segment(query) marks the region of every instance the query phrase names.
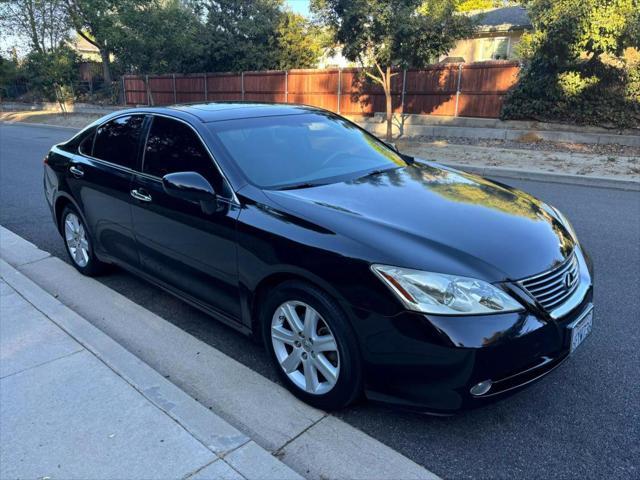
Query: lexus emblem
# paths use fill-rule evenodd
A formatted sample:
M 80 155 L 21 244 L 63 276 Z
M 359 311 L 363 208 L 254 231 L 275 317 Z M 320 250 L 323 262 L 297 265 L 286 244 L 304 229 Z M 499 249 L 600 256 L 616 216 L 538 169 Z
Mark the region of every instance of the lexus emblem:
M 566 289 L 570 289 L 572 285 L 574 280 L 574 276 L 572 272 L 567 272 L 564 277 L 564 285 Z

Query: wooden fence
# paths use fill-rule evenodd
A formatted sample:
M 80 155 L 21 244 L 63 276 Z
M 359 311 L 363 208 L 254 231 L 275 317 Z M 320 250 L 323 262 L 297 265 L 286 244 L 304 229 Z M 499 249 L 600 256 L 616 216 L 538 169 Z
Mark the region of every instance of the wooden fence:
M 381 87 L 369 81 L 364 81 L 358 69 L 333 69 L 329 70 L 302 70 L 176 75 L 127 75 L 122 79 L 125 102 L 129 105 L 162 105 L 193 102 L 238 100 L 295 103 L 317 106 L 346 115 L 369 115 L 385 111 L 385 98 Z M 485 62 L 472 64 L 440 64 L 417 70 L 399 70 L 392 80 L 392 95 L 394 112 L 401 113 L 497 118 L 501 110 L 504 96 L 517 80 L 519 65 L 513 62 Z

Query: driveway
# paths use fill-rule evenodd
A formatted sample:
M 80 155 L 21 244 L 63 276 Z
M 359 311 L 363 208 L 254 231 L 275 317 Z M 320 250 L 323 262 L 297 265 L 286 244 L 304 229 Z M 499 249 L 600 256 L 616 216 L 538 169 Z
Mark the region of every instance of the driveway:
M 594 259 L 596 272 L 594 333 L 562 367 L 524 391 L 498 404 L 452 417 L 442 418 L 412 414 L 363 403 L 336 415 L 443 477 L 448 478 L 624 478 L 637 478 L 640 453 L 640 393 L 639 384 L 640 347 L 640 193 L 636 192 L 547 183 L 504 180 L 556 205 L 571 219 L 584 246 Z M 42 191 L 42 159 L 50 146 L 71 136 L 72 130 L 0 124 L 0 223 L 45 250 L 66 260 L 63 244 L 53 225 Z M 272 380 L 276 379 L 260 346 L 162 291 L 120 270 L 100 279 L 103 283 Z

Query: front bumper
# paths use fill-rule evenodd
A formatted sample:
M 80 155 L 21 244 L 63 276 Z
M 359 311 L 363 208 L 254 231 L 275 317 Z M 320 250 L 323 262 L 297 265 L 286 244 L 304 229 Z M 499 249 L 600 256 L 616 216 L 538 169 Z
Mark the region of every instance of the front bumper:
M 365 388 L 367 397 L 372 400 L 422 412 L 446 414 L 483 405 L 509 395 L 547 374 L 557 367 L 568 357 L 570 349 L 570 332 L 566 327 L 592 308 L 593 289 L 588 259 L 578 251 L 584 270 L 583 284 L 578 297 L 572 299 L 571 308 L 559 319 L 538 310 L 533 302 L 524 312 L 468 317 L 434 316 L 405 311 L 393 317 L 386 317 L 363 311 L 356 312 L 356 331 L 359 335 L 365 370 Z M 484 394 L 472 395 L 470 391 L 472 387 L 486 380 L 492 380 L 492 387 Z

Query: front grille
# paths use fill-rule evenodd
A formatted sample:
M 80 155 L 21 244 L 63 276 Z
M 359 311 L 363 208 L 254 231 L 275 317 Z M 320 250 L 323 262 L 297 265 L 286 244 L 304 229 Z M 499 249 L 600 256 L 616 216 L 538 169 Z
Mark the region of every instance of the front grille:
M 519 281 L 520 285 L 528 291 L 546 311 L 550 311 L 564 303 L 575 290 L 579 283 L 579 265 L 575 253 L 574 253 L 560 265 L 552 270 Z

